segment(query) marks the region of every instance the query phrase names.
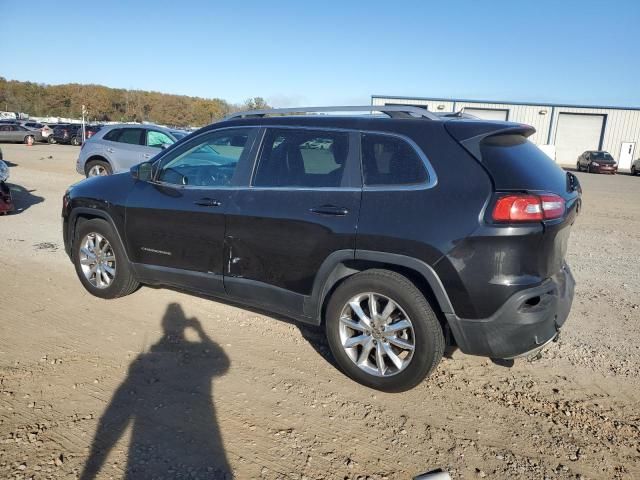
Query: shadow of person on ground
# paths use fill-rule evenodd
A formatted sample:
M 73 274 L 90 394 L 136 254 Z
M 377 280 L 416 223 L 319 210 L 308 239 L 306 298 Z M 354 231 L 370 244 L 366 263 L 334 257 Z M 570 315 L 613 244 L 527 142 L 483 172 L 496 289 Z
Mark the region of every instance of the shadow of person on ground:
M 298 328 L 304 338 L 316 352 L 332 366 L 339 371 L 341 371 L 334 359 L 327 340 L 325 334 L 323 326 L 317 326 L 300 322 L 288 317 L 263 308 L 255 307 L 240 303 L 229 298 L 215 297 L 165 285 L 161 286 L 145 285 L 146 288 L 162 290 L 167 289 L 204 299 L 205 300 L 241 309 L 245 311 L 268 317 L 294 326 Z
M 131 364 L 126 378 L 114 394 L 98 425 L 89 456 L 79 479 L 86 480 L 95 478 L 99 471 L 114 468 L 104 464 L 107 456 L 124 433 L 127 426 L 131 424 L 131 436 L 123 479 L 191 478 L 222 479 L 233 477 L 227 461 L 212 399 L 212 379 L 225 373 L 229 366 L 229 359 L 221 348 L 207 336 L 197 318 L 186 318 L 179 304 L 169 304 L 162 320 L 163 337 L 145 353 L 140 354 Z M 185 333 L 190 330 L 197 335 L 198 341 L 189 341 Z
M 13 202 L 14 208 L 13 215 L 21 213 L 25 211 L 32 206 L 43 202 L 45 198 L 32 194 L 37 190 L 28 190 L 21 186 L 7 182 L 4 184 L 9 188 Z

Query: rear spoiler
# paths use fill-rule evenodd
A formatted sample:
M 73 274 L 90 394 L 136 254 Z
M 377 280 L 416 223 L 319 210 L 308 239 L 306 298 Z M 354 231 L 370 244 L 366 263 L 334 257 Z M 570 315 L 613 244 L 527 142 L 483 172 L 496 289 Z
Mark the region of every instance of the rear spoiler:
M 468 122 L 450 121 L 445 123 L 445 127 L 449 134 L 456 140 L 472 155 L 479 161 L 481 161 L 480 144 L 486 137 L 501 135 L 520 135 L 527 137 L 533 135 L 536 131 L 534 127 L 524 124 L 504 122 Z

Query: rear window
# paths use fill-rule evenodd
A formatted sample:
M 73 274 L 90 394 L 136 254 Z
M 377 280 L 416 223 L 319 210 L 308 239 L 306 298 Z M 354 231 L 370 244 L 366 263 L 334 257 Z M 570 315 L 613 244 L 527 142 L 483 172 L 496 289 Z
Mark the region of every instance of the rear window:
M 612 156 L 607 152 L 591 152 L 590 158 L 594 159 L 609 160 L 613 160 Z
M 531 142 L 521 135 L 498 135 L 486 138 L 481 144 L 482 163 L 487 167 L 498 189 L 531 190 L 549 191 L 559 193 L 566 191 L 566 174 L 554 161 Z

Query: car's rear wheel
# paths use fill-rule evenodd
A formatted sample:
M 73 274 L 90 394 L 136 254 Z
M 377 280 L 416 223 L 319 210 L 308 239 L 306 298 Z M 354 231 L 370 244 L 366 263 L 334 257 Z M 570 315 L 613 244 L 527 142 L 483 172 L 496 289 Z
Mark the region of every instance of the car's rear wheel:
M 95 176 L 104 176 L 111 175 L 112 171 L 111 167 L 108 162 L 101 160 L 93 160 L 88 162 L 85 169 L 85 173 L 87 178 Z
M 74 146 L 79 146 L 81 143 L 79 138 L 77 137 L 73 137 L 72 141 L 71 139 L 71 144 Z
M 53 136 L 54 135 L 50 135 L 47 139 L 48 143 L 51 144 L 55 144 L 57 143 Z
M 576 165 L 576 168 L 578 172 L 581 172 L 582 170 L 579 160 Z
M 418 288 L 404 276 L 392 271 L 375 269 L 362 272 L 351 277 L 338 287 L 331 297 L 326 312 L 326 333 L 331 350 L 338 364 L 346 374 L 361 384 L 383 391 L 398 392 L 413 388 L 432 372 L 442 357 L 444 349 L 444 337 L 441 326 L 433 309 Z
M 32 135 L 26 135 L 24 139 L 24 144 L 30 145 L 29 144 L 33 145 L 35 142 L 35 137 Z
M 77 275 L 84 287 L 92 294 L 99 297 L 109 299 L 128 295 L 137 289 L 139 285 L 133 274 L 123 248 L 117 235 L 109 223 L 101 219 L 90 219 L 79 224 L 74 239 L 72 256 Z
M 632 176 L 638 175 L 637 174 L 637 172 L 634 165 L 633 164 L 630 168 L 630 172 Z

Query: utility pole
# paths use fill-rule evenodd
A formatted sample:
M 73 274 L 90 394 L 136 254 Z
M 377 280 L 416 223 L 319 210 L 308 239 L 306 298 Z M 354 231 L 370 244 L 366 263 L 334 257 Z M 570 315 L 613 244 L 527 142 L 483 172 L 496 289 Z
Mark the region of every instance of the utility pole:
M 82 108 L 82 141 L 84 145 L 84 143 L 86 139 L 85 122 L 85 116 L 87 112 L 86 107 L 83 103 Z

